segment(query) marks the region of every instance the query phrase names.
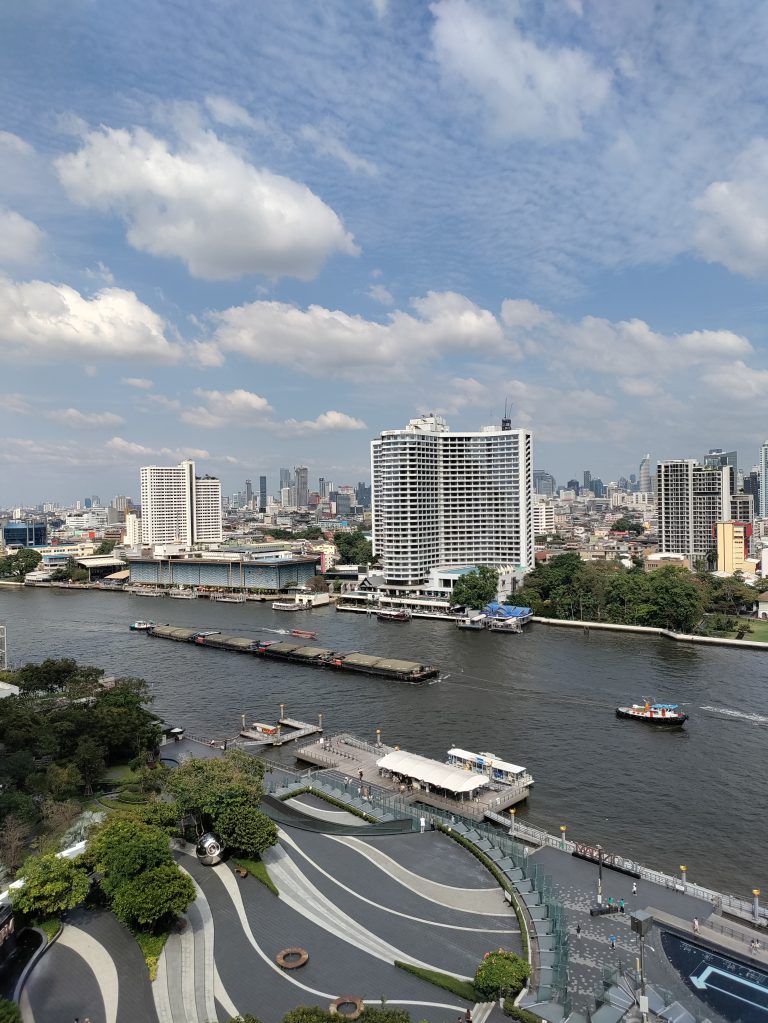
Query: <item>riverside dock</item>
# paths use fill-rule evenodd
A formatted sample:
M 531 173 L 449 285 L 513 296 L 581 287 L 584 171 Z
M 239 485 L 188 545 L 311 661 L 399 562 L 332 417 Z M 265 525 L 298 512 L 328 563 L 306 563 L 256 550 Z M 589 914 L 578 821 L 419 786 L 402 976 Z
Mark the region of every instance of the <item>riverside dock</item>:
M 249 729 L 244 726 L 238 734 L 243 738 L 256 741 L 266 746 L 279 747 L 288 743 L 319 733 L 323 732 L 322 714 L 318 715 L 318 723 L 311 723 L 285 716 L 284 711 L 284 705 L 281 705 L 281 714 L 276 726 L 266 726 L 256 723 Z

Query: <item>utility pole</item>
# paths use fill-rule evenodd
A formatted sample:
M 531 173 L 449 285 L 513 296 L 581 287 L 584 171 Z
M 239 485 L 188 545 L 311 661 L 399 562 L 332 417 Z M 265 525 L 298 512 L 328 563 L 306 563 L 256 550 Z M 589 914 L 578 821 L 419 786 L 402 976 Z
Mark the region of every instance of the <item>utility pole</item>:
M 602 847 L 599 843 L 597 846 L 598 860 L 598 872 L 597 895 L 597 902 L 598 906 L 602 906 L 602 856 L 603 852 Z
M 8 669 L 7 650 L 6 633 L 6 629 L 5 625 L 0 624 L 0 670 L 4 671 Z

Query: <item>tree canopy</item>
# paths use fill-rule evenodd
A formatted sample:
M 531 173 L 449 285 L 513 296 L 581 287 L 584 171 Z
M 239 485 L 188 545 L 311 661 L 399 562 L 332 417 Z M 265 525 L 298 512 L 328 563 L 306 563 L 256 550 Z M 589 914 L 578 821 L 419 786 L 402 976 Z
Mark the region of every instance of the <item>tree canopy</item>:
M 373 555 L 372 543 L 367 538 L 365 533 L 361 528 L 348 533 L 338 531 L 334 533 L 334 542 L 338 552 L 341 563 L 346 564 L 366 565 L 371 562 Z
M 479 995 L 487 1000 L 495 999 L 501 994 L 512 994 L 520 991 L 530 973 L 530 964 L 513 953 L 500 950 L 487 954 L 479 965 L 474 978 L 474 985 Z
M 0 577 L 11 578 L 23 582 L 27 574 L 35 569 L 42 559 L 40 553 L 33 549 L 23 548 L 6 557 L 0 558 Z
M 452 606 L 463 606 L 475 609 L 481 609 L 496 599 L 498 586 L 498 572 L 494 569 L 487 566 L 479 566 L 478 568 L 459 577 L 454 586 L 450 601 Z
M 154 867 L 124 882 L 113 892 L 110 906 L 117 917 L 127 924 L 151 930 L 168 923 L 187 909 L 197 896 L 193 880 L 175 864 L 171 863 Z
M 124 883 L 153 868 L 173 863 L 167 833 L 161 829 L 135 820 L 129 820 L 118 817 L 110 817 L 96 831 L 90 840 L 87 852 L 87 858 L 102 876 L 101 886 L 108 895 L 112 895 Z
M 34 917 L 48 917 L 76 907 L 86 898 L 90 885 L 82 857 L 72 860 L 52 855 L 28 858 L 16 876 L 25 880 L 21 887 L 11 890 L 11 899 L 15 909 Z

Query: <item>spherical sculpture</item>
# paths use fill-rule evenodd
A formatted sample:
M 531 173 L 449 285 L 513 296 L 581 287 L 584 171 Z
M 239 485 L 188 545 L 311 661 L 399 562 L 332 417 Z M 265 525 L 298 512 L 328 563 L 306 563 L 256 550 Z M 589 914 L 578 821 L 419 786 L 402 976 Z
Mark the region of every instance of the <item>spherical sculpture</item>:
M 224 851 L 220 839 L 214 834 L 209 832 L 202 835 L 199 839 L 196 848 L 196 855 L 200 862 L 205 865 L 216 865 L 222 861 Z

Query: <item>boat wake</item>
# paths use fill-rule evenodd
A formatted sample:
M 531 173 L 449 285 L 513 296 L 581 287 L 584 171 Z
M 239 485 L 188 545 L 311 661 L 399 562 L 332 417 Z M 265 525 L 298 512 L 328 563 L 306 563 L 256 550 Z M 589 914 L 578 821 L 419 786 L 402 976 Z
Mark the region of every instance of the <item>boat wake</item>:
M 703 706 L 702 710 L 722 715 L 728 717 L 748 721 L 755 724 L 768 724 L 768 716 L 751 713 L 747 713 L 728 708 L 711 706 Z

